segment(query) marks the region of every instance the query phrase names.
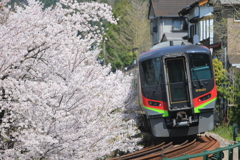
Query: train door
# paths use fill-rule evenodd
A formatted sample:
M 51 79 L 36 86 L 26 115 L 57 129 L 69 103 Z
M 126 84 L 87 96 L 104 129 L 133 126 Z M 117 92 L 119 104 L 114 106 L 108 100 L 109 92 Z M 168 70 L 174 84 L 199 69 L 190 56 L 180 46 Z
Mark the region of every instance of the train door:
M 165 67 L 164 67 L 166 75 L 166 87 L 168 100 L 168 104 L 169 110 L 177 110 L 187 108 L 191 108 L 191 97 L 190 95 L 188 79 L 189 79 L 188 69 L 187 70 L 186 64 L 185 57 L 179 57 L 175 58 L 168 58 L 164 59 L 165 63 Z

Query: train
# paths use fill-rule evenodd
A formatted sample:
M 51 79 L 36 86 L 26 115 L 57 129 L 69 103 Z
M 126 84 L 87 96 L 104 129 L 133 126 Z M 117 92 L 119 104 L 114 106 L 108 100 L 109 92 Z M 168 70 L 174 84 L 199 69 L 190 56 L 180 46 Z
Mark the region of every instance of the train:
M 143 131 L 150 132 L 155 137 L 180 137 L 193 135 L 205 132 L 213 129 L 214 125 L 214 117 L 217 92 L 214 76 L 211 51 L 206 47 L 202 45 L 176 45 L 178 46 L 156 47 L 152 50 L 141 54 L 138 58 L 137 63 L 138 71 L 137 75 L 138 87 L 138 95 L 139 107 L 137 111 L 138 113 L 138 127 Z

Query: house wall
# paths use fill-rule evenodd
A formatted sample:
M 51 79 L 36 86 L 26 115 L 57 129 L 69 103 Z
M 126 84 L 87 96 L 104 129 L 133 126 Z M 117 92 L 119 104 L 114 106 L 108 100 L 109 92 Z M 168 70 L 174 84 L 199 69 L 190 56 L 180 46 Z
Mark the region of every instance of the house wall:
M 199 41 L 202 41 L 209 38 L 209 43 L 212 44 L 213 42 L 214 33 L 213 26 L 214 21 L 212 16 L 206 16 L 208 17 L 203 17 L 199 22 Z
M 189 12 L 188 18 L 191 19 L 195 17 L 199 16 L 199 7 L 194 7 L 196 8 L 191 9 Z
M 214 22 L 212 13 L 214 9 L 214 8 L 207 5 L 205 5 L 200 7 L 200 12 L 199 17 L 201 18 L 199 24 L 199 29 L 200 33 L 199 31 L 199 41 L 201 41 L 205 40 L 209 38 L 209 44 L 213 44 L 214 33 L 214 29 L 213 28 Z
M 199 35 L 194 35 L 193 38 L 193 42 L 191 43 L 195 44 L 198 44 L 199 42 Z
M 214 8 L 210 6 L 206 5 L 202 6 L 200 8 L 200 13 L 199 17 L 201 18 L 205 16 L 209 15 L 209 13 L 213 12 Z
M 198 23 L 190 23 L 189 21 L 188 28 L 188 36 L 189 42 L 194 43 L 192 44 L 197 44 L 199 41 L 199 27 Z
M 172 31 L 172 17 L 159 17 L 154 19 L 150 22 L 150 23 L 152 39 L 152 43 L 153 45 L 158 43 L 160 42 L 162 37 L 164 33 L 171 33 Z M 155 26 L 155 30 L 154 28 Z
M 206 5 L 202 6 L 196 6 L 189 11 L 188 18 L 190 22 L 189 21 L 188 32 L 189 40 L 194 44 L 201 43 L 199 42 L 204 42 L 205 45 L 208 45 L 213 44 L 213 39 L 214 35 L 213 24 L 214 23 L 213 16 L 211 12 L 213 11 L 213 7 L 210 7 Z
M 172 31 L 172 18 L 168 17 L 163 17 L 162 20 L 163 28 L 162 33 L 160 30 L 161 34 L 160 32 L 160 36 L 161 38 L 164 33 L 171 33 Z
M 152 40 L 152 45 L 159 43 L 158 42 L 158 38 L 159 40 L 158 35 L 159 37 L 158 33 L 161 28 L 159 28 L 159 22 L 158 18 L 151 20 L 150 25 L 150 32 Z
M 228 18 L 227 21 L 227 32 L 228 30 L 227 37 L 227 53 L 233 55 L 240 55 L 240 44 L 239 46 L 240 42 L 240 22 L 238 21 L 234 21 L 234 20 L 233 16 L 232 18 Z
M 207 15 L 212 12 L 213 12 L 213 7 L 207 6 L 209 5 L 205 5 L 203 6 L 197 6 L 190 10 L 189 13 L 189 19 L 191 19 L 195 17 L 197 17 L 201 18 Z

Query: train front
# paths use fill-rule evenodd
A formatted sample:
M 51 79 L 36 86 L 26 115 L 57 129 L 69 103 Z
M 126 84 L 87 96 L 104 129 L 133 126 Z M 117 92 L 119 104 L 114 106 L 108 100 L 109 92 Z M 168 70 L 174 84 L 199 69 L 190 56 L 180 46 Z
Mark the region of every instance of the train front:
M 139 56 L 139 100 L 141 108 L 141 117 L 140 127 L 147 129 L 150 129 L 151 133 L 156 137 L 174 137 L 192 135 L 213 129 L 214 125 L 214 113 L 216 98 L 216 87 L 214 79 L 212 63 L 210 51 L 206 48 L 201 46 L 190 45 L 192 46 L 173 46 L 148 52 Z

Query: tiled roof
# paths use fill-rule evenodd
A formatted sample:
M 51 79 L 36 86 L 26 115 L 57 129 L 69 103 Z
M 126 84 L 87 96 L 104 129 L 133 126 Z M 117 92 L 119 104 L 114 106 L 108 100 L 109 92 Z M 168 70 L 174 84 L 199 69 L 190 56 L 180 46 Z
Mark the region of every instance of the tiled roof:
M 161 16 L 178 16 L 178 12 L 189 5 L 190 5 L 197 0 L 151 0 L 151 6 L 156 17 Z

